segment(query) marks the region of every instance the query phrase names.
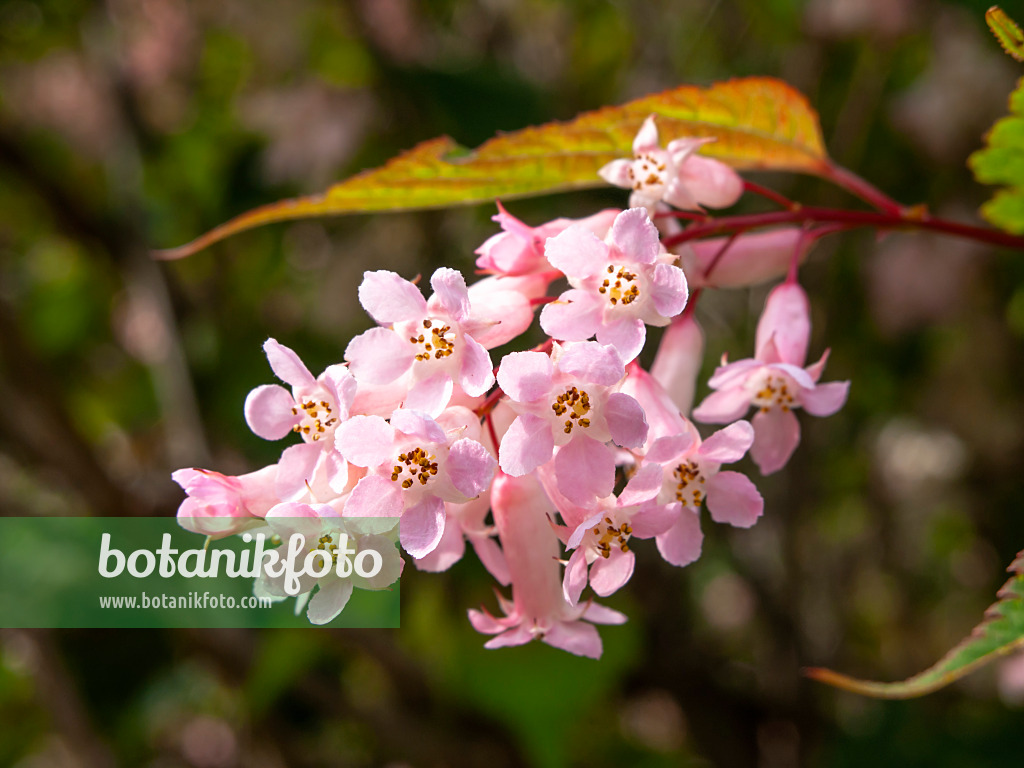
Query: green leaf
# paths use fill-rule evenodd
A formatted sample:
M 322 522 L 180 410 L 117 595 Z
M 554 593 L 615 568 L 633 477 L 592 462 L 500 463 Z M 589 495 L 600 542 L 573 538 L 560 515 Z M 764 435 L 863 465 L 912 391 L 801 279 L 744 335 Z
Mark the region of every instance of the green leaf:
M 1024 552 L 1021 552 L 1008 569 L 1013 575 L 997 594 L 998 601 L 987 610 L 983 621 L 958 645 L 933 666 L 921 673 L 902 682 L 886 683 L 860 680 L 827 669 L 813 668 L 804 671 L 809 677 L 849 691 L 879 698 L 896 699 L 912 698 L 930 693 L 945 686 L 997 658 L 1024 648 Z
M 228 236 L 270 222 L 338 214 L 424 209 L 485 202 L 604 185 L 596 171 L 615 158 L 630 156 L 633 137 L 646 117 L 655 113 L 662 144 L 682 136 L 716 138 L 701 151 L 739 169 L 788 170 L 826 175 L 829 167 L 817 114 L 799 92 L 773 78 L 746 78 L 715 84 L 708 88 L 684 86 L 627 103 L 582 114 L 570 122 L 543 125 L 497 136 L 471 152 L 445 136 L 425 142 L 376 169 L 368 170 L 335 185 L 322 194 L 276 202 L 242 214 L 182 247 L 156 253 L 162 259 L 185 257 Z
M 992 6 L 986 13 L 986 22 L 1004 50 L 1017 61 L 1024 61 L 1024 33 L 1018 25 L 997 6 Z
M 984 184 L 1005 185 L 1005 189 L 999 191 L 979 209 L 983 217 L 994 225 L 1013 234 L 1024 234 L 1024 78 L 1010 97 L 1010 116 L 998 120 L 986 136 L 986 147 L 973 153 L 968 159 L 968 163 L 978 181 Z

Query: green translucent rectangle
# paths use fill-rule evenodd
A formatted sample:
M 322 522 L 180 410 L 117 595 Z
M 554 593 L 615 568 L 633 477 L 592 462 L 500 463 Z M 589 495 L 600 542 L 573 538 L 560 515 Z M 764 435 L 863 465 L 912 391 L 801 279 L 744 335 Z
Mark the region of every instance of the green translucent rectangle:
M 204 549 L 206 538 L 182 529 L 174 518 L 52 518 L 0 517 L 0 628 L 259 628 L 312 627 L 303 610 L 296 616 L 294 597 L 263 607 L 242 607 L 246 601 L 253 600 L 253 577 L 225 575 L 226 555 L 219 556 L 219 575 L 186 577 L 176 572 L 181 552 Z M 336 628 L 399 628 L 399 581 L 387 588 L 379 590 L 355 589 L 343 611 L 325 626 Z M 101 575 L 101 547 L 104 534 L 109 534 L 108 549 L 121 551 L 127 561 L 138 549 L 156 553 L 164 543 L 165 533 L 177 555 L 164 557 L 173 563 L 174 576 L 160 576 L 160 556 L 152 556 L 158 565 L 150 576 L 139 577 L 129 574 L 127 567 L 111 578 Z M 193 569 L 201 556 L 209 566 L 213 549 L 234 550 L 236 568 L 246 550 L 251 564 L 258 542 L 245 542 L 237 535 L 210 542 L 205 555 L 191 554 L 185 563 Z M 148 555 L 137 556 L 135 572 L 145 572 Z M 110 573 L 116 571 L 117 557 L 109 554 L 105 566 Z

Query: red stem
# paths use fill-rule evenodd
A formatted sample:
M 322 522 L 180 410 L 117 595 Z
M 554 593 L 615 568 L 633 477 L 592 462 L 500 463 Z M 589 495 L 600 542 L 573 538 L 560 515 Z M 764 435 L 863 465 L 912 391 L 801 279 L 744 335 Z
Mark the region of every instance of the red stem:
M 745 191 L 757 194 L 768 199 L 789 210 L 794 210 L 800 208 L 799 204 L 787 198 L 774 190 L 744 179 L 744 187 Z
M 825 178 L 872 205 L 880 211 L 895 216 L 902 216 L 905 207 L 887 195 L 869 182 L 844 167 L 830 163 L 825 166 L 822 174 Z
M 704 223 L 693 224 L 683 232 L 665 239 L 664 244 L 668 248 L 690 240 L 726 233 L 784 224 L 822 223 L 842 225 L 846 228 L 861 227 L 872 227 L 883 229 L 912 228 L 930 230 L 1000 246 L 1024 250 L 1024 238 L 999 231 L 960 223 L 933 217 L 916 209 L 902 209 L 898 212 L 884 213 L 810 207 L 802 207 L 797 210 L 771 212 L 723 217 Z

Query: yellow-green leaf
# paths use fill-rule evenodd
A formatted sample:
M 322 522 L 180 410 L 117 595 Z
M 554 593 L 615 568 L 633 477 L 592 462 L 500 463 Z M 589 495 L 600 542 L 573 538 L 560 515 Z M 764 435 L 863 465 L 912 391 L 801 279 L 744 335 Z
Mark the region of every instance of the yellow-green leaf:
M 609 161 L 630 155 L 633 138 L 646 116 L 655 113 L 662 144 L 679 137 L 716 137 L 702 151 L 739 169 L 769 169 L 825 174 L 829 166 L 816 113 L 801 94 L 780 80 L 769 78 L 746 78 L 715 84 L 707 88 L 684 86 L 627 103 L 582 114 L 572 121 L 528 128 L 496 137 L 470 152 L 446 136 L 425 142 L 376 169 L 365 171 L 331 187 L 326 193 L 268 204 L 238 216 L 184 246 L 157 253 L 163 258 L 182 258 L 237 232 L 270 222 L 329 215 L 434 208 L 527 196 L 604 185 L 596 171 Z
M 970 635 L 933 666 L 921 673 L 902 682 L 886 683 L 860 680 L 826 669 L 810 669 L 805 672 L 809 677 L 856 693 L 880 698 L 897 699 L 917 697 L 939 689 L 997 658 L 1024 648 L 1024 552 L 1021 552 L 1008 569 L 1013 575 L 998 593 L 998 601 L 987 610 L 984 619 Z
M 980 183 L 1005 185 L 1005 189 L 998 191 L 993 198 L 982 206 L 981 213 L 986 220 L 1012 234 L 1024 234 L 1024 146 L 1024 78 L 1009 98 L 1010 115 L 997 121 L 986 136 L 986 147 L 974 152 L 967 161 L 976 178 Z
M 1024 61 L 1024 33 L 1018 25 L 1001 9 L 997 6 L 992 6 L 986 13 L 986 22 L 1004 50 L 1017 61 Z

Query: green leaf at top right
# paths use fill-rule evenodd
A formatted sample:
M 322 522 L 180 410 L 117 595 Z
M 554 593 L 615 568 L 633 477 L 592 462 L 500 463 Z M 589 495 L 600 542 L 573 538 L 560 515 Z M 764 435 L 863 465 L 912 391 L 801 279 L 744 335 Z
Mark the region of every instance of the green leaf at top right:
M 986 136 L 986 146 L 972 154 L 967 161 L 979 183 L 1004 186 L 993 197 L 980 208 L 981 215 L 992 224 L 1015 235 L 1024 234 L 1024 78 L 1010 97 L 1010 115 L 997 121 Z

